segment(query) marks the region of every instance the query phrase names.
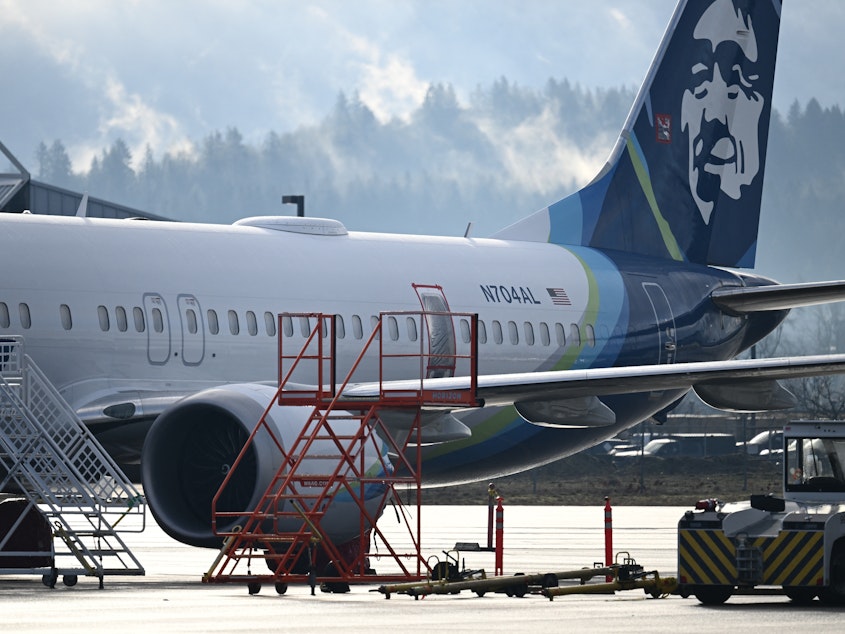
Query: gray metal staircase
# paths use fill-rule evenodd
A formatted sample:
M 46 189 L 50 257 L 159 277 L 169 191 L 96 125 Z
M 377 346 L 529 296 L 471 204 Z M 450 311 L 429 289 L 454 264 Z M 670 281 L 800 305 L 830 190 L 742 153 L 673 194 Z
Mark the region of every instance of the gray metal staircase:
M 72 585 L 78 575 L 98 577 L 102 588 L 104 575 L 144 575 L 144 570 L 118 533 L 139 532 L 145 528 L 145 504 L 143 498 L 24 350 L 23 338 L 6 336 L 0 340 L 0 491 L 13 491 L 23 496 L 49 520 L 53 533 L 54 565 L 45 574 L 45 584 L 54 585 L 59 575 L 64 576 L 65 584 Z M 0 572 L 20 572 L 4 569 L 1 551 Z M 0 551 L 5 544 L 0 534 Z

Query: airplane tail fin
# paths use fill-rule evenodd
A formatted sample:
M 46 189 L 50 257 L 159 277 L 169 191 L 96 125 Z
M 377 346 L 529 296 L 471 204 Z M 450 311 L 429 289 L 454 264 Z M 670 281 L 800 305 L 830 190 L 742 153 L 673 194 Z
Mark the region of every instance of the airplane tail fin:
M 695 263 L 749 268 L 754 266 L 782 0 L 681 0 L 674 14 L 609 159 L 596 178 L 583 189 L 502 230 L 494 237 L 539 241 L 616 250 Z

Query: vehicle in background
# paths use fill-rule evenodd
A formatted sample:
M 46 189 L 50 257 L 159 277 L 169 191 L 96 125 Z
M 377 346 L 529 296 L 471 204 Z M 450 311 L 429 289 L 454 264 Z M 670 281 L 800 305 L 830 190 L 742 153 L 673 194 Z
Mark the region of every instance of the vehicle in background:
M 742 452 L 744 449 L 749 455 L 767 456 L 781 456 L 783 452 L 783 430 L 768 430 L 759 433 L 749 440 L 744 443 L 741 441 L 736 443 L 737 451 Z
M 628 458 L 640 456 L 665 458 L 674 457 L 702 457 L 731 454 L 737 452 L 735 435 L 727 434 L 677 434 L 651 440 L 643 447 L 642 453 L 638 449 L 614 452 L 614 457 L 623 458 Z
M 609 438 L 585 451 L 590 455 L 595 455 L 600 456 L 609 455 L 613 455 L 618 451 L 620 451 L 636 449 L 636 445 L 632 444 L 631 441 L 618 438 Z

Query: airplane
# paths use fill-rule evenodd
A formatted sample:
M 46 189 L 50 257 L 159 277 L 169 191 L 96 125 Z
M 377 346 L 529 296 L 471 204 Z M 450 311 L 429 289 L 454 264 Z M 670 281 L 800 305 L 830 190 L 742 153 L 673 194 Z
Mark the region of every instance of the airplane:
M 338 316 L 337 365 L 349 368 L 381 312 L 451 312 L 478 315 L 478 407 L 438 415 L 427 424 L 422 471 L 426 487 L 480 481 L 537 467 L 581 451 L 646 420 L 662 420 L 691 390 L 712 407 L 736 411 L 768 411 L 793 404 L 780 379 L 845 372 L 845 355 L 748 360 L 735 358 L 775 329 L 793 308 L 845 299 L 845 281 L 782 285 L 746 270 L 754 266 L 781 7 L 780 0 L 680 0 L 605 166 L 587 186 L 487 238 L 381 234 L 350 231 L 336 219 L 277 216 L 248 217 L 229 225 L 17 214 L 0 214 L 0 337 L 23 335 L 27 351 L 119 464 L 139 465 L 148 505 L 160 526 L 175 539 L 195 546 L 220 547 L 210 524 L 210 500 L 273 395 L 278 379 L 277 339 L 303 342 L 309 322 L 277 315 L 312 311 Z M 423 324 L 411 317 L 392 321 L 383 335 L 401 350 L 418 350 Z M 439 331 L 429 344 L 448 352 L 466 338 L 465 321 L 431 320 Z M 424 378 L 428 387 L 459 392 L 472 389 L 470 377 L 446 366 Z M 272 414 L 283 438 L 292 438 L 305 422 L 301 408 L 280 408 Z M 370 364 L 346 393 L 351 398 L 372 396 L 378 388 L 378 369 Z M 397 370 L 383 379 L 399 388 L 414 375 Z M 253 490 L 263 490 L 261 467 Z

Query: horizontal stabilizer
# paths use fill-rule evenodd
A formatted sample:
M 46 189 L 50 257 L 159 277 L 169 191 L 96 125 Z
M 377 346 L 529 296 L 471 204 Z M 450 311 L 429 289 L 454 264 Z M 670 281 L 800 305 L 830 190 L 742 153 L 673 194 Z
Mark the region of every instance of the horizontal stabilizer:
M 737 313 L 742 313 L 781 310 L 841 301 L 845 300 L 845 281 L 836 281 L 767 286 L 719 288 L 711 293 L 711 298 L 718 307 Z
M 722 410 L 746 413 L 784 410 L 796 406 L 795 396 L 775 380 L 765 380 L 763 381 L 733 381 L 696 384 L 694 390 L 701 400 L 712 407 Z
M 601 427 L 611 425 L 616 422 L 616 417 L 613 411 L 605 405 L 597 398 L 593 396 L 579 398 L 542 401 L 521 401 L 514 404 L 517 411 L 524 420 L 535 425 L 553 427 Z

